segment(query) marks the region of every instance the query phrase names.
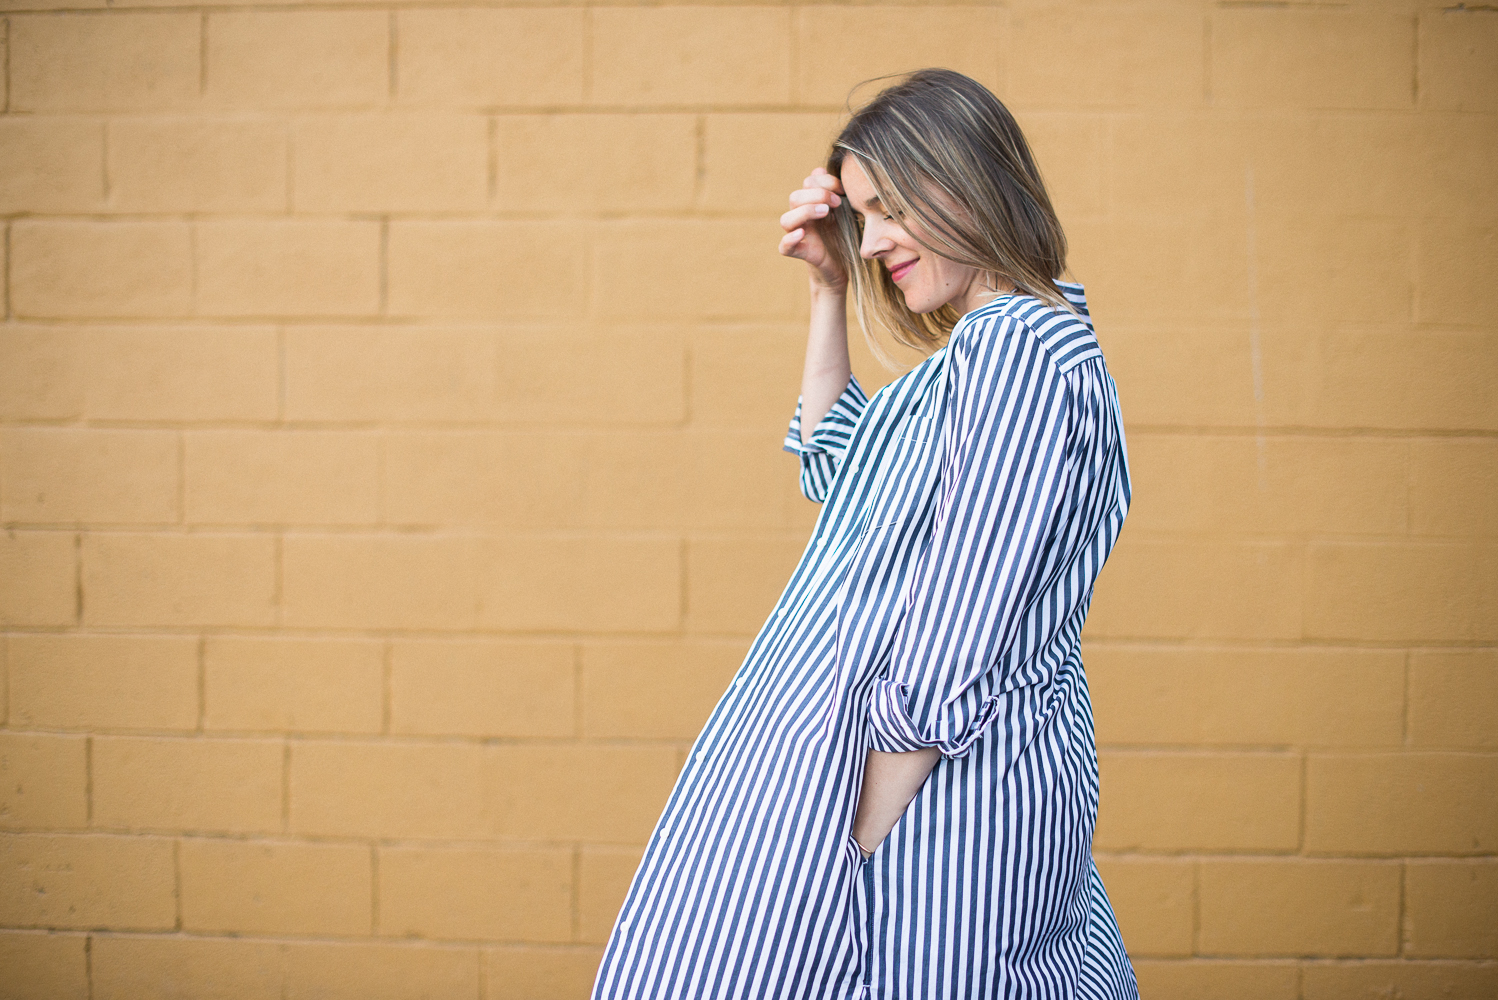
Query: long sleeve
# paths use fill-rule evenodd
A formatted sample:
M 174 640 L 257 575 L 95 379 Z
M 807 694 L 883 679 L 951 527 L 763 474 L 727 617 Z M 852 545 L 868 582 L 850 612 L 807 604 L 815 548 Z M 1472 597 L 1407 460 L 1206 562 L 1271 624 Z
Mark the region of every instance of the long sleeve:
M 801 490 L 810 501 L 821 502 L 826 499 L 861 415 L 868 403 L 868 398 L 855 376 L 850 376 L 848 383 L 826 416 L 818 423 L 808 442 L 803 442 L 801 434 L 801 402 L 799 398 L 782 449 L 798 456 L 801 464 L 800 479 Z
M 1053 627 L 1087 600 L 1091 587 L 1053 587 L 1079 539 L 1067 524 L 1069 511 L 1078 505 L 1076 465 L 1069 452 L 1076 446 L 1078 407 L 1070 383 L 1037 335 L 1012 317 L 1000 316 L 959 331 L 951 346 L 949 396 L 935 523 L 909 591 L 906 612 L 894 636 L 889 671 L 874 684 L 870 704 L 870 745 L 877 750 L 901 752 L 936 746 L 947 757 L 963 756 L 1025 680 L 1005 658 L 1022 630 L 1039 627 L 1030 610 L 1042 596 L 1047 604 L 1041 617 Z

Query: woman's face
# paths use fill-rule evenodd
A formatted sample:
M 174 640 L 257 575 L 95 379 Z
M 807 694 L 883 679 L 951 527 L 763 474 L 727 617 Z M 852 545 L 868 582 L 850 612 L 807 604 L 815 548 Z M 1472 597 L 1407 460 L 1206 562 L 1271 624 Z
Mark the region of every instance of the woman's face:
M 841 163 L 841 183 L 851 206 L 861 217 L 863 234 L 859 254 L 865 259 L 881 261 L 902 293 L 908 308 L 916 314 L 930 313 L 950 303 L 963 315 L 992 298 L 994 293 L 983 280 L 983 272 L 937 255 L 925 249 L 880 201 L 865 171 L 854 157 L 848 156 Z M 910 219 L 906 224 L 920 232 L 916 220 Z

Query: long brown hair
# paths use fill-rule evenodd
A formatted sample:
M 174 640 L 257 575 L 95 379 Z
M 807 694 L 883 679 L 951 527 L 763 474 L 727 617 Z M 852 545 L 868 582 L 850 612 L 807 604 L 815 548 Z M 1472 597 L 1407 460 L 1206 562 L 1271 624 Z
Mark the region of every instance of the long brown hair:
M 855 111 L 833 146 L 826 169 L 839 176 L 846 157 L 853 156 L 864 169 L 881 202 L 900 219 L 916 219 L 922 232 L 910 234 L 928 251 L 1014 284 L 1015 288 L 1065 310 L 1070 308 L 1054 283 L 1065 270 L 1066 240 L 1025 138 L 1008 109 L 982 85 L 962 74 L 946 69 L 923 69 L 910 75 Z M 885 327 L 898 342 L 928 353 L 943 345 L 960 316 L 950 304 L 928 314 L 912 313 L 881 263 L 860 258 L 860 218 L 845 198 L 833 213 L 837 235 L 830 247 L 851 279 L 859 321 L 875 355 L 889 362 L 875 337 L 874 328 Z M 943 193 L 956 212 L 932 197 L 932 191 Z

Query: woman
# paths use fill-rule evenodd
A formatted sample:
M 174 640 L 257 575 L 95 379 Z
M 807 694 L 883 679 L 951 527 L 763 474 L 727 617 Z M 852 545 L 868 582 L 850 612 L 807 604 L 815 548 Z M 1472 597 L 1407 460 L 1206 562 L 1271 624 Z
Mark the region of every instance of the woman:
M 1116 394 L 1090 326 L 1080 286 L 1062 282 L 1065 241 L 1023 137 L 1007 110 L 979 84 L 951 71 L 922 70 L 853 114 L 828 160 L 791 198 L 779 251 L 808 265 L 813 310 L 801 397 L 784 447 L 800 457 L 802 491 L 824 507 L 798 568 L 697 742 L 651 840 L 610 939 L 594 990 L 597 1000 L 745 997 L 785 1000 L 1137 997 L 1134 978 L 1090 851 L 1098 794 L 1094 732 L 1078 643 L 1094 580 L 1122 524 L 1130 495 Z M 850 282 L 864 331 L 876 323 L 930 357 L 869 399 L 850 373 L 844 311 Z

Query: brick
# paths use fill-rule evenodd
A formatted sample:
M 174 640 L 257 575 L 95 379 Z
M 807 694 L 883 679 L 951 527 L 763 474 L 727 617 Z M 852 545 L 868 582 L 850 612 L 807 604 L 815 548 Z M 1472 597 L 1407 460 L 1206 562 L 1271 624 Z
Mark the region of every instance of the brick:
M 684 210 L 692 205 L 697 176 L 697 122 L 689 115 L 619 115 L 555 114 L 547 115 L 503 115 L 495 118 L 496 170 L 495 205 L 503 211 L 568 212 Z
M 1283 753 L 1174 753 L 1111 751 L 1101 755 L 1102 795 L 1094 847 L 1099 850 L 1210 851 L 1294 851 L 1300 840 L 1301 764 L 1300 755 Z
M 282 542 L 283 605 L 286 624 L 295 626 L 397 629 L 420 628 L 472 628 L 477 619 L 480 595 L 478 546 L 469 539 L 402 536 L 334 536 L 288 535 Z
M 5 530 L 0 536 L 0 625 L 61 625 L 74 623 L 77 616 L 77 543 L 74 534 L 59 532 L 20 532 Z
M 399 524 L 432 525 L 500 526 L 509 530 L 575 527 L 585 524 L 582 508 L 590 474 L 588 440 L 575 434 L 469 432 L 458 430 L 390 434 L 386 439 L 382 487 L 388 521 Z
M 1088 623 L 1087 637 L 1236 638 L 1247 639 L 1300 638 L 1306 559 L 1299 545 L 1265 542 L 1172 541 L 1129 541 L 1127 536 L 1112 553 L 1098 581 Z
M 695 427 L 730 426 L 783 434 L 795 407 L 800 382 L 806 336 L 803 326 L 789 324 L 782 326 L 738 326 L 703 329 L 694 335 L 688 345 L 691 424 Z M 786 467 L 795 475 L 794 462 Z
M 290 830 L 298 834 L 392 838 L 477 839 L 487 835 L 492 826 L 491 798 L 485 794 L 486 771 L 494 748 L 465 743 L 395 743 L 302 741 L 291 744 Z
M 47 429 L 14 428 L 0 432 L 0 518 L 17 523 L 175 523 L 179 518 L 179 440 L 176 432 L 154 431 Z
M 87 936 L 6 931 L 0 933 L 0 968 L 6 969 L 8 982 L 2 987 L 6 1000 L 88 1000 L 89 991 Z
M 494 412 L 501 334 L 488 329 L 348 327 L 297 327 L 286 331 L 286 413 L 293 420 L 398 420 L 441 421 L 486 419 Z
M 1490 796 L 1473 794 L 1473 789 L 1492 788 L 1498 779 L 1498 758 L 1493 755 L 1427 752 L 1394 754 L 1310 755 L 1306 773 L 1306 849 L 1311 853 L 1349 855 L 1435 854 L 1461 855 L 1490 853 L 1498 839 L 1498 802 Z
M 1292 170 L 1281 162 L 1290 148 L 1315 150 L 1318 144 L 1307 136 L 1285 137 L 1286 126 L 1253 120 L 1228 119 L 1183 108 L 1173 111 L 1133 114 L 1106 122 L 1104 173 L 1109 208 L 1131 218 L 1158 213 L 1201 217 L 1242 216 L 1252 196 L 1254 205 L 1303 204 L 1293 197 L 1281 200 L 1268 196 L 1265 173 L 1273 177 L 1288 173 L 1292 181 L 1302 179 L 1303 165 L 1296 161 Z M 1069 60 L 1056 63 L 1057 68 L 1072 65 Z
M 193 637 L 102 635 L 16 635 L 9 640 L 10 724 L 49 729 L 134 729 L 187 731 L 196 728 L 198 715 L 198 640 Z
M 1118 323 L 1151 324 L 1157 338 L 1161 329 L 1185 323 L 1193 330 L 1205 325 L 1209 329 L 1230 321 L 1246 321 L 1252 313 L 1248 283 L 1239 269 L 1220 267 L 1219 261 L 1244 259 L 1249 238 L 1244 214 L 1210 217 L 1173 212 L 1149 216 L 1088 218 L 1068 221 L 1069 270 L 1084 281 L 1101 328 L 1112 331 Z M 1170 295 L 1160 295 L 1160 288 L 1170 288 Z
M 809 532 L 815 521 L 815 509 L 807 504 L 796 485 L 797 465 L 779 446 L 784 432 L 777 428 L 775 433 L 729 431 L 692 432 L 681 436 L 679 440 L 664 442 L 671 451 L 681 483 L 682 513 L 680 523 L 693 528 L 726 530 L 787 529 Z M 620 480 L 628 479 L 621 471 Z
M 488 124 L 483 117 L 428 113 L 420 115 L 372 115 L 301 119 L 293 125 L 294 171 L 292 186 L 296 210 L 306 212 L 379 212 L 470 211 L 484 208 L 488 198 L 489 142 Z
M 404 734 L 492 737 L 567 737 L 575 734 L 574 653 L 572 646 L 556 643 L 505 643 L 489 641 L 417 641 L 392 643 L 389 656 L 390 732 Z
M 135 212 L 278 212 L 287 208 L 287 174 L 288 146 L 285 127 L 276 122 L 226 119 L 122 118 L 108 123 L 109 206 L 116 210 Z
M 578 888 L 579 936 L 582 941 L 605 944 L 642 858 L 642 851 L 637 848 L 588 846 L 581 850 Z
M 7 118 L 0 121 L 0 210 L 8 212 L 96 212 L 103 202 L 103 128 L 96 122 L 67 118 Z
M 1200 866 L 1199 952 L 1217 955 L 1266 956 L 1277 955 L 1366 957 L 1397 954 L 1399 944 L 1400 866 L 1392 863 L 1278 859 L 1272 860 L 1204 860 Z
M 573 860 L 570 848 L 418 848 L 381 848 L 379 854 L 380 929 L 381 934 L 462 940 L 569 941 L 572 933 Z
M 1195 863 L 1175 860 L 1145 859 L 1098 859 L 1097 864 L 1130 956 L 1187 956 L 1192 955 L 1196 889 Z
M 711 643 L 588 644 L 583 647 L 583 735 L 592 738 L 694 739 L 744 659 L 745 649 L 739 642 Z
M 393 222 L 389 234 L 389 312 L 398 316 L 533 319 L 578 315 L 583 308 L 585 247 L 582 228 L 567 222 L 464 221 L 444 222 Z
M 1255 398 L 1253 343 L 1248 325 L 1202 323 L 1196 329 L 1166 322 L 1150 325 L 1127 323 L 1099 323 L 1099 335 L 1111 374 L 1116 380 L 1121 406 L 1128 422 L 1156 426 L 1257 426 L 1259 413 L 1267 412 L 1269 387 L 1279 386 L 1280 359 L 1274 351 L 1260 351 L 1266 389 L 1263 409 Z
M 1444 544 L 1319 544 L 1309 547 L 1307 577 L 1306 634 L 1313 637 L 1424 642 L 1498 639 L 1498 548 L 1488 545 Z
M 221 636 L 207 638 L 204 647 L 204 726 L 205 730 L 374 733 L 381 730 L 383 709 L 382 644 L 372 641 Z
M 1009 86 L 1005 96 L 1018 107 L 1109 108 L 1200 106 L 1204 97 L 1204 36 L 1201 20 L 1178 9 L 1095 8 L 1080 18 L 1074 10 L 1055 8 L 1015 13 L 1007 49 Z M 992 48 L 998 24 L 993 29 L 964 36 L 972 47 Z M 962 32 L 962 20 L 955 21 L 953 31 Z
M 1416 262 L 1416 317 L 1423 322 L 1468 324 L 1490 326 L 1498 322 L 1498 302 L 1481 282 L 1486 272 L 1482 263 L 1498 255 L 1498 224 L 1477 225 L 1465 220 L 1423 219 L 1417 235 Z
M 1415 440 L 1410 447 L 1410 530 L 1412 534 L 1472 538 L 1498 535 L 1498 443 L 1490 439 L 1443 439 Z
M 704 115 L 702 206 L 711 210 L 779 213 L 786 210 L 790 193 L 798 188 L 814 167 L 825 165 L 840 123 L 835 115 L 827 113 L 738 113 Z
M 942 66 L 963 72 L 996 91 L 1001 88 L 1003 43 L 995 44 L 1007 34 L 1006 12 L 987 6 L 923 6 L 916 17 L 906 9 L 876 7 L 858 10 L 832 7 L 809 7 L 796 10 L 795 43 L 798 53 L 816 53 L 816 57 L 797 60 L 796 96 L 804 103 L 842 107 L 864 103 L 893 81 L 881 80 L 861 88 L 859 83 L 894 73 L 903 73 L 927 66 Z
M 276 617 L 275 540 L 269 536 L 185 534 L 87 534 L 82 541 L 82 596 L 84 621 L 91 625 L 270 625 Z
M 69 419 L 81 416 L 84 408 L 84 391 L 80 372 L 83 362 L 82 338 L 77 331 L 47 327 L 31 327 L 8 324 L 0 332 L 0 419 Z
M 1133 962 L 1141 995 L 1156 1000 L 1237 1000 L 1244 997 L 1253 997 L 1257 1000 L 1300 1000 L 1298 967 L 1292 962 L 1174 961 L 1145 961 Z
M 1420 12 L 1418 28 L 1418 95 L 1421 108 L 1474 112 L 1498 112 L 1498 32 L 1498 19 L 1487 9 L 1463 9 L 1459 7 Z
M 195 12 L 135 12 L 13 16 L 9 20 L 10 111 L 132 111 L 191 107 L 197 102 L 199 85 L 200 17 Z
M 495 830 L 501 837 L 537 840 L 583 840 L 604 844 L 641 844 L 648 838 L 678 774 L 676 750 L 665 746 L 500 745 L 494 748 L 490 774 L 490 793 L 495 804 Z
M 601 8 L 593 12 L 591 98 L 596 104 L 621 105 L 784 104 L 790 99 L 791 27 L 789 12 L 767 8 L 676 8 Z M 638 53 L 651 51 L 652 59 L 640 59 Z
M 172 930 L 175 920 L 173 842 L 167 838 L 24 834 L 0 837 L 0 920 L 8 927 L 42 927 L 84 929 L 106 927 L 115 930 Z
M 688 631 L 748 635 L 756 633 L 774 608 L 805 548 L 804 537 L 694 538 L 688 545 L 686 580 L 687 600 L 686 610 Z
M 187 315 L 192 305 L 192 264 L 189 226 L 183 222 L 133 221 L 107 222 L 19 220 L 11 224 L 11 307 L 21 317 L 155 317 Z
M 483 582 L 478 624 L 487 628 L 534 631 L 562 631 L 658 632 L 677 629 L 681 615 L 681 547 L 675 539 L 642 537 L 539 538 L 493 538 L 480 553 Z
M 539 949 L 499 948 L 485 951 L 488 990 L 485 995 L 486 1000 L 500 1000 L 508 996 L 540 996 L 581 997 L 589 994 L 602 958 L 602 948 Z
M 274 418 L 277 407 L 277 352 L 275 331 L 265 328 L 186 328 L 162 329 L 90 329 L 82 334 L 85 355 L 80 364 L 88 415 L 105 419 L 212 420 L 249 420 Z
M 1492 958 L 1498 955 L 1498 865 L 1489 860 L 1464 863 L 1438 862 L 1410 862 L 1405 865 L 1404 954 L 1424 958 Z
M 271 431 L 201 431 L 184 434 L 185 519 L 190 523 L 246 524 L 371 524 L 379 519 L 379 439 L 373 434 L 353 432 L 275 430 Z
M 586 69 L 585 12 L 577 8 L 525 10 L 503 9 L 403 10 L 396 15 L 399 44 L 397 79 L 400 103 L 465 107 L 521 106 L 577 104 L 583 100 Z
M 188 932 L 279 935 L 360 936 L 371 933 L 373 905 L 372 849 L 362 844 L 277 843 L 185 838 L 180 847 L 182 926 Z
M 272 942 L 161 936 L 141 937 L 110 934 L 94 936 L 91 942 L 92 1000 L 137 1000 L 145 996 L 167 1000 L 281 1000 L 281 946 Z
M 1211 103 L 1227 106 L 1244 106 L 1353 109 L 1403 109 L 1413 105 L 1413 22 L 1401 14 L 1382 10 L 1306 10 L 1263 8 L 1213 11 L 1210 27 Z
M 1405 220 L 1382 218 L 1319 218 L 1303 212 L 1278 217 L 1264 211 L 1253 216 L 1256 265 L 1251 286 L 1255 310 L 1267 319 L 1295 323 L 1323 320 L 1327 322 L 1386 322 L 1410 317 L 1417 283 L 1410 227 Z
M 634 425 L 677 425 L 686 418 L 684 371 L 685 338 L 682 331 L 654 324 L 638 328 L 611 327 L 605 338 L 568 335 L 561 331 L 548 331 L 538 338 L 533 332 L 506 334 L 495 340 L 497 356 L 493 401 L 487 416 L 514 424 L 593 425 L 615 430 Z
M 285 955 L 285 1000 L 426 1000 L 438 997 L 454 1000 L 478 1000 L 480 988 L 480 953 L 468 949 L 412 944 L 313 944 L 289 946 Z
M 280 741 L 179 738 L 94 737 L 92 753 L 92 821 L 96 827 L 134 830 L 151 829 L 235 833 L 277 831 L 282 825 L 282 779 L 284 748 Z
M 18 733 L 0 733 L 0 829 L 62 829 L 87 826 L 87 777 L 85 737 L 78 736 L 33 735 Z
M 197 224 L 198 305 L 202 314 L 224 316 L 341 316 L 373 314 L 380 309 L 380 224 L 360 221 L 261 220 L 238 222 L 201 222 Z
M 1054 207 L 1064 226 L 1071 218 L 1100 215 L 1105 204 L 1105 182 L 1108 145 L 1103 118 L 1066 113 L 1030 112 L 1019 116 L 1020 123 Z
M 382 11 L 296 11 L 215 12 L 207 15 L 204 100 L 216 106 L 260 110 L 271 108 L 377 107 L 386 105 L 390 89 L 389 72 L 390 48 L 387 14 Z
M 1410 655 L 1409 681 L 1408 736 L 1411 745 L 1419 747 L 1452 747 L 1498 749 L 1498 734 L 1491 721 L 1498 716 L 1498 653 L 1487 650 L 1449 650 L 1445 651 L 1413 651 Z
M 752 221 L 702 219 L 615 222 L 602 227 L 592 246 L 593 270 L 592 300 L 595 315 L 608 320 L 645 321 L 700 319 L 716 320 L 739 319 L 756 320 L 799 317 L 805 307 L 805 267 L 774 253 L 777 229 L 771 219 Z M 644 278 L 638 262 L 669 260 L 685 251 L 694 256 L 694 279 L 688 284 Z
M 1301 999 L 1306 1000 L 1377 1000 L 1384 997 L 1398 997 L 1402 1000 L 1437 1000 L 1450 997 L 1471 997 L 1492 996 L 1498 989 L 1498 966 L 1473 964 L 1400 960 L 1396 961 L 1372 961 L 1321 965 L 1313 964 L 1304 966 Z
M 1252 438 L 1245 434 L 1232 436 L 1134 433 L 1129 436 L 1129 470 L 1138 500 L 1129 507 L 1130 530 L 1209 535 L 1230 524 L 1234 533 L 1274 536 L 1297 535 L 1403 535 L 1409 522 L 1408 500 L 1398 486 L 1407 476 L 1410 448 L 1397 440 L 1295 437 Z
M 1118 744 L 1312 746 L 1396 746 L 1403 742 L 1405 655 L 1402 651 L 1325 649 L 1248 650 L 1215 648 L 1154 648 L 1091 646 L 1083 651 L 1100 742 Z

